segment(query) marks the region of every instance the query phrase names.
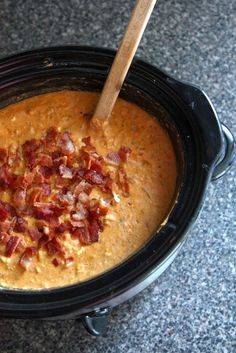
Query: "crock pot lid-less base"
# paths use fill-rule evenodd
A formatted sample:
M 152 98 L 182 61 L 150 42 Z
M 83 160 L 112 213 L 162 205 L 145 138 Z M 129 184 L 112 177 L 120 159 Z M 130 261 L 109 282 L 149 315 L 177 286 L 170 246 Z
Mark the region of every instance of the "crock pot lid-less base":
M 134 91 L 138 90 L 148 97 L 156 101 L 169 112 L 170 125 L 174 125 L 179 132 L 179 137 L 184 148 L 185 162 L 184 174 L 179 201 L 171 213 L 169 221 L 149 243 L 135 255 L 116 268 L 93 280 L 70 287 L 38 292 L 2 290 L 0 294 L 0 310 L 4 316 L 21 317 L 45 317 L 61 315 L 74 312 L 81 313 L 89 312 L 95 308 L 103 305 L 112 297 L 124 292 L 149 276 L 182 241 L 187 231 L 195 220 L 203 201 L 205 192 L 212 170 L 215 158 L 205 160 L 204 152 L 206 148 L 201 137 L 202 128 L 198 124 L 197 110 L 193 112 L 178 93 L 178 85 L 174 88 L 167 75 L 153 67 L 140 61 L 136 61 L 132 67 L 126 81 Z M 0 61 L 0 94 L 1 102 L 11 102 L 17 98 L 21 99 L 30 95 L 54 90 L 59 87 L 63 88 L 101 90 L 104 81 L 109 67 L 114 57 L 114 52 L 102 49 L 69 47 L 39 50 Z M 212 129 L 217 129 L 217 122 L 215 117 L 211 115 Z M 207 162 L 208 169 L 202 169 L 202 165 Z M 124 87 L 121 95 L 126 95 Z M 129 95 L 125 96 L 129 101 Z

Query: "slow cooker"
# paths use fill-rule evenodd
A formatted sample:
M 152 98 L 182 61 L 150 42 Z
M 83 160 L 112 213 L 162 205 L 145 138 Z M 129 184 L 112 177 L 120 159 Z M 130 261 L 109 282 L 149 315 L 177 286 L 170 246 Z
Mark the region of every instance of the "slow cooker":
M 202 207 L 208 184 L 221 176 L 229 169 L 234 157 L 234 139 L 229 129 L 219 121 L 213 106 L 204 91 L 192 85 L 178 81 L 159 69 L 135 57 L 120 94 L 121 97 L 136 104 L 155 116 L 164 124 L 172 139 L 176 152 L 179 171 L 178 192 L 174 206 L 165 225 L 154 234 L 150 234 L 150 240 L 136 253 L 118 266 L 88 281 L 61 288 L 36 291 L 0 288 L 0 316 L 5 318 L 40 319 L 81 319 L 89 332 L 94 335 L 101 335 L 105 330 L 108 317 L 112 308 L 135 295 L 155 280 L 171 263 L 183 245 L 189 230 L 194 223 Z M 47 92 L 67 89 L 78 90 L 101 91 L 116 52 L 108 49 L 88 47 L 74 47 L 70 46 L 40 49 L 22 53 L 0 60 L 0 108 L 29 97 Z

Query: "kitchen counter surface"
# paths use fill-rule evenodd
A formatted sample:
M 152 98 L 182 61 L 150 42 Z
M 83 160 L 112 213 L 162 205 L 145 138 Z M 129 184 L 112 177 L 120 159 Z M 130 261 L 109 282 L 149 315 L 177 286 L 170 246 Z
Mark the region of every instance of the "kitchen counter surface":
M 115 353 L 162 353 L 167 352 L 180 353 L 232 353 L 236 351 L 236 252 L 236 169 L 235 164 L 228 174 L 222 179 L 211 184 L 204 207 L 181 252 L 172 265 L 157 281 L 133 299 L 115 309 L 112 313 L 107 333 L 104 337 L 95 338 L 86 333 L 81 323 L 76 321 L 54 322 L 0 320 L 0 353 L 50 353 L 104 352 Z M 236 2 L 232 0 L 159 0 L 138 51 L 139 56 L 165 70 L 177 78 L 193 83 L 202 87 L 212 100 L 221 121 L 227 124 L 236 136 Z M 122 35 L 134 1 L 120 0 L 121 1 L 71 0 L 60 1 L 50 0 L 39 1 L 33 0 L 5 0 L 0 2 L 0 53 L 2 57 L 24 50 L 44 46 L 68 44 L 105 46 L 116 48 Z

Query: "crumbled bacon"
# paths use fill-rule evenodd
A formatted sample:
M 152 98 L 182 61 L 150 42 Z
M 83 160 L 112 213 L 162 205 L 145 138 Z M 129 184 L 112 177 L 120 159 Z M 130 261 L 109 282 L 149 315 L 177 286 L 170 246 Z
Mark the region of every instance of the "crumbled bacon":
M 14 180 L 13 176 L 11 175 L 7 166 L 5 165 L 4 165 L 0 167 L 0 186 L 2 189 L 3 190 L 7 190 L 13 182 Z
M 0 161 L 1 163 L 5 163 L 7 160 L 8 153 L 6 148 L 0 148 Z
M 49 179 L 53 174 L 54 172 L 53 167 L 43 166 L 40 167 L 40 172 L 43 176 L 45 179 Z
M 34 210 L 33 208 L 34 215 L 36 219 L 41 219 L 49 221 L 56 216 L 57 217 L 61 216 L 64 210 L 64 208 L 57 205 L 55 205 L 51 203 L 39 203 L 39 202 L 34 204 Z
M 52 264 L 56 267 L 58 267 L 60 265 L 60 261 L 56 258 L 55 257 L 52 261 Z
M 82 180 L 75 188 L 74 193 L 77 197 L 79 196 L 81 192 L 85 192 L 88 196 L 90 194 L 93 188 L 92 185 L 87 182 L 88 181 Z
M 15 150 L 13 146 L 9 146 L 8 150 L 7 159 L 7 163 L 9 167 L 18 167 L 20 162 L 20 153 L 19 149 Z
M 85 208 L 81 208 L 77 211 L 73 211 L 71 215 L 71 219 L 74 221 L 81 221 L 87 218 L 88 216 L 88 212 Z
M 41 144 L 41 141 L 39 140 L 33 139 L 25 142 L 22 146 L 22 150 L 25 161 L 29 168 L 32 169 L 36 164 L 36 153 L 39 148 Z
M 9 240 L 10 236 L 7 232 L 1 231 L 0 234 L 0 242 L 6 244 L 7 244 L 8 240 Z
M 54 228 L 54 230 L 55 232 L 60 234 L 66 232 L 66 231 L 70 231 L 72 227 L 70 222 L 69 221 L 65 221 L 67 222 L 62 223 Z
M 9 214 L 5 208 L 0 205 L 0 222 L 4 222 L 7 218 Z
M 14 206 L 7 202 L 0 201 L 0 207 L 2 207 L 13 217 L 17 216 L 16 215 L 16 210 Z
M 119 165 L 121 163 L 121 159 L 118 152 L 109 152 L 106 157 L 108 161 L 112 162 L 112 164 Z
M 38 229 L 39 228 L 33 227 L 28 227 L 27 230 L 27 232 L 30 237 L 33 241 L 37 241 L 41 238 L 42 234 Z
M 62 163 L 59 167 L 59 172 L 62 177 L 62 178 L 71 179 L 73 178 L 73 170 L 72 170 L 64 165 Z
M 120 148 L 118 152 L 118 154 L 122 162 L 127 162 L 129 157 L 131 153 L 131 149 L 127 147 L 124 146 L 120 147 Z
M 53 199 L 58 201 L 59 202 L 61 206 L 67 206 L 71 205 L 71 207 L 74 203 L 74 194 L 73 196 L 72 192 L 68 191 L 66 193 L 60 192 L 63 190 L 61 190 L 56 194 L 55 194 Z
M 15 250 L 16 252 L 21 253 L 26 249 L 26 244 L 22 238 L 21 238 Z
M 12 255 L 15 251 L 17 247 L 21 240 L 21 238 L 17 236 L 11 236 L 6 245 L 5 254 L 6 257 L 11 257 Z
M 41 166 L 50 167 L 54 166 L 53 165 L 52 157 L 49 155 L 45 154 L 41 154 L 41 156 L 40 154 L 37 160 L 37 163 Z
M 26 232 L 28 228 L 27 227 L 27 222 L 24 218 L 18 217 L 16 217 L 16 221 L 14 227 L 14 231 L 17 232 L 22 232 L 20 233 Z
M 21 257 L 19 263 L 21 267 L 25 270 L 29 270 L 32 264 L 33 257 L 37 254 L 37 249 L 34 247 L 27 247 Z
M 12 199 L 13 203 L 16 207 L 17 208 L 21 209 L 25 207 L 26 203 L 26 190 L 24 189 L 18 188 L 14 193 Z
M 124 196 L 128 197 L 129 195 L 129 185 L 126 173 L 123 169 L 120 169 L 118 172 L 118 178 L 120 186 L 123 192 Z
M 75 147 L 71 138 L 70 134 L 67 132 L 63 132 L 65 133 L 61 133 L 58 143 L 62 150 L 62 153 L 65 155 L 69 155 L 74 153 L 75 149 Z
M 86 172 L 85 176 L 86 180 L 94 184 L 99 185 L 103 184 L 105 180 L 102 174 L 100 174 L 93 170 L 90 170 Z
M 98 219 L 97 218 L 93 218 L 90 224 L 89 225 L 88 229 L 90 237 L 91 242 L 97 242 L 98 240 L 99 232 L 101 229 L 100 227 L 100 223 Z
M 60 253 L 58 254 L 63 254 L 64 251 L 63 250 L 62 246 L 58 240 L 58 239 L 54 237 L 53 239 L 46 244 L 46 248 L 49 256 L 54 255 Z
M 71 257 L 67 257 L 65 260 L 65 266 L 68 267 L 72 266 L 74 261 L 74 257 L 70 256 Z
M 76 229 L 76 231 L 72 234 L 78 236 L 79 240 L 82 245 L 88 245 L 92 243 L 90 236 L 89 231 L 87 227 L 83 227 Z
M 47 131 L 46 133 L 45 140 L 46 144 L 48 142 L 56 143 L 55 142 L 59 133 L 57 129 L 54 127 L 50 127 Z
M 0 245 L 5 247 L 5 255 L 9 257 L 16 252 L 20 255 L 19 265 L 26 270 L 31 268 L 33 258 L 41 248 L 50 256 L 54 257 L 51 263 L 56 267 L 63 264 L 67 267 L 73 263 L 73 257 L 67 257 L 63 244 L 65 237 L 65 232 L 78 239 L 82 245 L 88 245 L 99 240 L 99 235 L 103 228 L 103 217 L 107 214 L 109 207 L 113 205 L 118 193 L 122 190 L 124 197 L 129 195 L 128 179 L 123 165 L 128 159 L 131 152 L 129 148 L 122 146 L 118 152 L 112 151 L 104 158 L 98 153 L 89 136 L 82 139 L 83 146 L 77 151 L 70 132 L 61 132 L 52 126 L 47 131 L 44 137 L 40 139 L 32 139 L 27 141 L 21 146 L 4 148 L 0 148 L 0 191 L 7 191 L 10 202 L 4 202 L 0 200 Z M 105 199 L 101 200 L 93 194 L 93 189 L 97 193 L 106 193 Z M 27 247 L 25 240 L 32 242 L 33 247 Z M 109 164 L 113 165 L 112 171 L 107 168 Z M 20 174 L 19 169 L 24 169 Z

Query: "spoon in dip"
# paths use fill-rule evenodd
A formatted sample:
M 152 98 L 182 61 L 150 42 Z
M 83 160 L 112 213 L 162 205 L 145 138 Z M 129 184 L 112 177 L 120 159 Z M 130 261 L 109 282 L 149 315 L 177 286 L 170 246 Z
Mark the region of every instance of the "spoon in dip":
M 96 129 L 96 130 L 104 133 L 104 130 L 108 123 L 112 111 L 132 61 L 143 34 L 156 2 L 156 0 L 137 0 L 125 33 L 118 50 L 102 91 L 101 95 L 92 118 L 91 123 L 91 127 Z

